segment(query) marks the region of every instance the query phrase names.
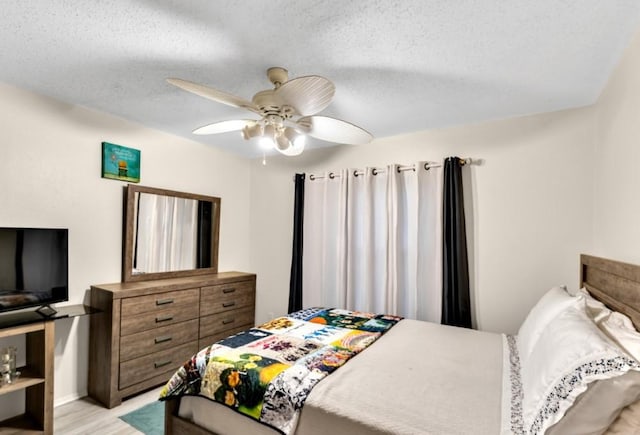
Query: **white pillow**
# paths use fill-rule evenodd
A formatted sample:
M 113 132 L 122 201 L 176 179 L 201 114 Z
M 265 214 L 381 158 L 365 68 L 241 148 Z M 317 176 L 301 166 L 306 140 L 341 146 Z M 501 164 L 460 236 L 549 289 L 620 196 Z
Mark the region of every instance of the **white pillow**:
M 605 304 L 594 298 L 589 293 L 584 287 L 578 290 L 577 295 L 581 295 L 584 297 L 585 305 L 585 309 L 587 314 L 594 322 L 598 323 L 602 321 L 608 317 L 611 313 L 611 311 Z
M 591 383 L 586 391 L 580 395 L 558 423 L 549 428 L 545 435 L 573 435 L 600 434 L 604 432 L 611 433 L 640 434 L 640 428 L 630 430 L 629 421 L 632 414 L 629 410 L 633 403 L 640 399 L 640 373 L 632 370 L 621 376 Z M 640 358 L 640 334 L 635 329 L 630 319 L 626 316 L 618 312 L 612 311 L 601 302 L 593 298 L 584 288 L 579 290 L 585 297 L 584 308 L 586 313 L 607 336 L 622 349 L 637 360 Z M 624 412 L 623 417 L 617 418 L 622 406 L 627 403 L 631 403 Z M 640 409 L 640 403 L 636 407 Z
M 524 428 L 532 435 L 540 434 L 559 421 L 580 395 L 585 392 L 591 383 L 601 380 L 614 378 L 624 375 L 631 370 L 640 371 L 640 365 L 612 343 L 587 315 L 582 306 L 578 304 L 562 311 L 543 329 L 526 362 L 522 365 L 523 411 Z M 593 424 L 604 424 L 605 429 L 610 421 L 604 421 L 615 417 L 618 411 L 633 401 L 633 397 L 625 396 L 611 399 L 601 411 L 601 415 L 593 417 Z M 631 377 L 631 381 L 639 385 L 632 396 L 640 394 L 640 376 Z
M 640 333 L 635 328 L 630 318 L 621 313 L 613 311 L 609 316 L 598 324 L 601 330 L 610 338 L 637 361 L 640 361 Z
M 618 417 L 626 404 L 633 403 L 640 398 L 640 372 L 631 370 L 623 375 L 590 383 L 586 391 L 577 397 L 574 403 L 560 420 L 546 431 L 544 435 L 599 435 L 606 431 Z
M 518 332 L 517 339 L 518 349 L 521 365 L 527 359 L 540 335 L 549 322 L 561 312 L 585 298 L 583 294 L 578 295 L 574 297 L 570 295 L 561 287 L 554 287 L 547 291 L 530 311 Z

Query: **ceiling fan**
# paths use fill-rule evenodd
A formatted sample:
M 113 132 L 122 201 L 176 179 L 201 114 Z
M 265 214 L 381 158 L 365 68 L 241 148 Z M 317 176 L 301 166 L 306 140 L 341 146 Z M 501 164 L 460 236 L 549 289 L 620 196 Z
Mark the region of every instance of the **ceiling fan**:
M 226 105 L 246 109 L 258 115 L 260 119 L 236 119 L 216 122 L 196 129 L 192 133 L 201 135 L 221 133 L 240 130 L 244 139 L 259 138 L 283 154 L 289 156 L 295 156 L 303 151 L 305 143 L 305 134 L 321 140 L 346 144 L 367 144 L 374 138 L 369 132 L 351 123 L 331 117 L 316 115 L 329 105 L 335 93 L 334 83 L 323 77 L 314 75 L 288 79 L 288 71 L 280 66 L 267 69 L 267 76 L 275 88 L 255 93 L 251 101 L 199 84 L 176 78 L 168 78 L 167 82 L 184 90 Z

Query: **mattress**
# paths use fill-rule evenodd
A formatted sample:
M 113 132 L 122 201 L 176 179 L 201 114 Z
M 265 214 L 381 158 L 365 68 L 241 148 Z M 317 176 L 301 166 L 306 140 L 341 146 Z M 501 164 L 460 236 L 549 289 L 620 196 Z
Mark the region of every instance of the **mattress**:
M 299 435 L 317 435 L 329 433 L 370 434 L 500 434 L 503 429 L 503 408 L 508 401 L 508 368 L 504 367 L 505 341 L 503 335 L 404 319 L 369 347 L 315 386 L 307 398 L 295 433 Z M 181 401 L 179 415 L 219 435 L 247 434 L 270 435 L 280 433 L 207 398 L 184 396 Z

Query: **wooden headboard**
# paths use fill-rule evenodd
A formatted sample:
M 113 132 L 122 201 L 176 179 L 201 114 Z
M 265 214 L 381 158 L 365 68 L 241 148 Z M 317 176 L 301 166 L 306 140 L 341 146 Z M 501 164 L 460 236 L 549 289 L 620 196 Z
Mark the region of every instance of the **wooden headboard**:
M 585 287 L 592 296 L 606 304 L 610 308 L 620 312 L 630 317 L 638 331 L 640 328 L 640 266 L 582 254 L 581 259 L 581 286 Z

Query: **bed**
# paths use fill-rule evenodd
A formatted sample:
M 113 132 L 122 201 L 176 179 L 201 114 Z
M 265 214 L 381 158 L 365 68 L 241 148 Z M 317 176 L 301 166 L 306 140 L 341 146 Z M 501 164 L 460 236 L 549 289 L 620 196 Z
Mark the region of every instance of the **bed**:
M 589 325 L 580 323 L 581 327 L 590 328 L 598 322 L 608 322 L 612 310 L 626 315 L 637 329 L 640 324 L 640 267 L 597 257 L 581 255 L 581 285 L 590 295 L 565 295 L 557 288 L 543 296 L 550 305 L 538 304 L 538 317 L 525 321 L 518 337 L 446 326 L 405 319 L 398 322 L 368 347 L 314 386 L 308 395 L 292 431 L 280 430 L 247 417 L 229 407 L 197 395 L 165 399 L 165 434 L 277 434 L 316 435 L 328 433 L 369 434 L 505 434 L 510 433 L 533 434 L 603 433 L 607 427 L 610 434 L 626 433 L 628 427 L 637 423 L 640 393 L 640 364 L 617 344 L 603 339 L 602 344 L 592 336 L 581 345 L 567 345 L 568 341 L 582 340 L 584 335 L 601 333 L 589 329 L 577 339 L 568 325 L 581 321 L 585 314 L 590 316 Z M 548 388 L 544 380 L 555 375 L 556 366 L 539 368 L 545 358 L 573 361 L 584 359 L 589 364 L 582 364 Z M 637 331 L 628 324 L 624 344 L 636 340 Z M 594 417 L 584 418 L 585 410 L 594 408 L 601 411 L 586 413 Z M 544 406 L 530 404 L 536 400 Z

